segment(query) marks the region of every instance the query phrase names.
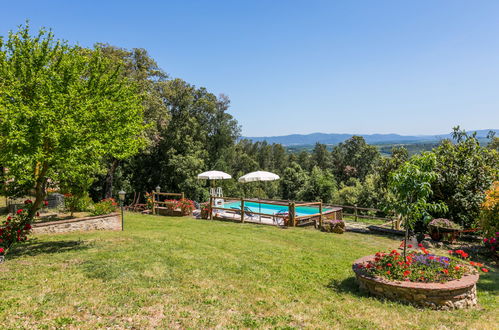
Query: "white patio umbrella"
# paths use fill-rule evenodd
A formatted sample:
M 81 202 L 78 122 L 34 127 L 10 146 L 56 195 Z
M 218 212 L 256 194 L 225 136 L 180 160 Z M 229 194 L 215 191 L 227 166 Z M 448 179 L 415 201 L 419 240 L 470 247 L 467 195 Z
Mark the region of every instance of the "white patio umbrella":
M 279 175 L 270 172 L 264 171 L 257 171 L 249 173 L 248 173 L 242 176 L 238 179 L 239 182 L 244 183 L 262 181 L 274 181 L 280 179 Z M 262 213 L 261 212 L 261 203 L 259 200 L 259 213 Z M 260 223 L 261 221 L 261 214 L 259 215 Z M 244 209 L 240 211 L 244 212 Z
M 252 182 L 261 181 L 272 181 L 280 179 L 280 177 L 276 174 L 270 172 L 264 171 L 255 171 L 257 172 L 252 172 L 244 175 L 239 178 L 238 181 L 242 183 Z
M 220 171 L 212 170 L 214 171 L 209 171 L 198 174 L 197 178 L 199 179 L 214 180 L 218 180 L 229 179 L 233 178 L 228 174 L 224 172 Z
M 209 171 L 198 174 L 197 178 L 200 179 L 212 180 L 211 185 L 213 190 L 211 192 L 210 190 L 210 195 L 214 195 L 218 193 L 215 192 L 215 180 L 219 180 L 232 179 L 231 175 L 221 171 L 211 170 L 213 171 Z M 221 187 L 220 189 L 220 194 L 221 192 Z

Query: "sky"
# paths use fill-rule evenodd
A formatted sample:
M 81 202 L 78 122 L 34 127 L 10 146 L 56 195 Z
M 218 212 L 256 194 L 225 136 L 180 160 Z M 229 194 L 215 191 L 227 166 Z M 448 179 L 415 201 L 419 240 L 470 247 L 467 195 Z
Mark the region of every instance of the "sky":
M 177 77 L 199 87 L 205 87 L 214 94 L 227 94 L 231 100 L 230 113 L 239 121 L 244 136 L 269 136 L 318 132 L 363 134 L 392 133 L 416 135 L 446 133 L 456 124 L 468 130 L 499 128 L 499 1 L 422 0 L 418 1 L 347 1 L 281 1 L 277 0 L 225 1 L 146 1 L 111 0 L 61 1 L 20 1 L 0 0 L 0 35 L 5 36 L 29 19 L 32 29 L 51 28 L 57 37 L 85 47 L 101 42 L 125 48 L 144 48 L 171 77 Z

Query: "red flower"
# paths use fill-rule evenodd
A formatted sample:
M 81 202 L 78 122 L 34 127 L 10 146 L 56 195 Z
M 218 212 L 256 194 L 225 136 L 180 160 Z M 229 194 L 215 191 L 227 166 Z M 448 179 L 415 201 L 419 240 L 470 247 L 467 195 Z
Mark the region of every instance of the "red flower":
M 410 245 L 409 243 L 408 248 L 412 248 L 413 247 L 411 243 Z
M 419 242 L 418 247 L 422 248 L 423 246 L 424 245 L 420 243 Z
M 487 243 L 488 239 L 486 238 L 484 238 L 483 241 L 485 243 Z
M 44 206 L 48 206 L 48 204 L 49 204 L 47 200 L 46 200 L 42 203 L 44 203 Z
M 451 250 L 448 250 L 449 255 L 450 254 L 453 254 L 455 252 Z
M 481 269 L 481 270 L 486 273 L 488 272 L 488 269 L 484 268 Z
M 9 221 L 12 219 L 11 216 L 8 216 L 6 220 Z
M 23 209 L 19 209 L 18 211 L 17 209 L 17 214 L 19 214 L 23 212 Z
M 389 270 L 385 273 L 389 275 L 392 273 L 389 271 Z
M 387 264 L 388 267 L 392 267 L 392 264 L 390 263 Z
M 460 268 L 459 266 L 455 266 L 454 268 L 457 272 Z
M 407 271 L 404 271 L 403 275 L 404 273 L 404 276 L 408 276 L 411 272 L 409 270 L 405 270 Z
M 3 254 L 5 250 L 2 248 L 0 248 L 0 254 Z
M 447 275 L 448 274 L 448 270 L 447 269 L 443 269 L 442 272 Z
M 30 204 L 33 202 L 29 199 L 28 199 L 24 201 L 24 204 Z

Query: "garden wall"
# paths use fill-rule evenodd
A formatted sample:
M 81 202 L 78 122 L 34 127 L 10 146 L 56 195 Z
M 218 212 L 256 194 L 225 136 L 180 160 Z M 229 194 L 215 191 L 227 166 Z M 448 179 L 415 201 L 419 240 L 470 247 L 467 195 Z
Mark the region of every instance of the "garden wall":
M 82 218 L 78 218 L 67 220 L 55 221 L 32 224 L 32 232 L 36 234 L 45 233 L 61 233 L 77 231 L 106 230 L 122 230 L 120 213 L 112 213 L 112 214 Z
M 353 267 L 360 288 L 375 296 L 404 302 L 423 307 L 442 310 L 447 310 L 460 309 L 472 307 L 477 305 L 476 286 L 479 276 L 476 274 L 467 275 L 458 280 L 451 281 L 444 283 L 394 282 L 388 281 L 381 278 L 369 276 L 365 273 L 363 269 L 359 269 L 357 265 L 374 259 L 374 256 L 368 256 L 359 259 L 354 262 Z

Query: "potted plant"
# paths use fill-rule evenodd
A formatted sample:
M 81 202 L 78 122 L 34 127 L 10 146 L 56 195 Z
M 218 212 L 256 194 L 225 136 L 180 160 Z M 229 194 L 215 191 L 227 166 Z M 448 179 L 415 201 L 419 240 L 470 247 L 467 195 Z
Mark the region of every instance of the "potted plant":
M 201 204 L 201 218 L 203 219 L 207 219 L 209 218 L 209 214 L 210 210 L 209 203 L 207 202 Z
M 455 223 L 450 220 L 442 218 L 438 218 L 431 221 L 428 226 L 429 231 L 430 235 L 434 240 L 438 241 L 442 240 L 452 242 L 457 238 L 462 227 Z

